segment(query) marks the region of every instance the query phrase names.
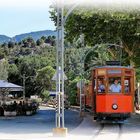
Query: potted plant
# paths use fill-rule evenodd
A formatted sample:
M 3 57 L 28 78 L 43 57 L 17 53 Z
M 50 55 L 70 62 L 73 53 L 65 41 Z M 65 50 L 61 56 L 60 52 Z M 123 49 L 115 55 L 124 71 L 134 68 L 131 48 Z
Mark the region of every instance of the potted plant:
M 16 108 L 12 105 L 4 105 L 4 116 L 16 116 L 17 112 L 16 114 Z
M 30 104 L 26 104 L 25 107 L 27 117 L 28 116 L 32 115 L 33 111 L 32 113 L 32 106 Z

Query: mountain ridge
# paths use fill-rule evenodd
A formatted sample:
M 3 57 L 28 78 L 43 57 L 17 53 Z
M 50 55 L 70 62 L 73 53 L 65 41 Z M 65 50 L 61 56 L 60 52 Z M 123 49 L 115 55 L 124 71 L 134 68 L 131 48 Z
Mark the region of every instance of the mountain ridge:
M 54 30 L 43 30 L 39 31 L 35 31 L 27 33 L 23 33 L 18 35 L 13 36 L 15 37 L 11 37 L 4 35 L 0 35 L 0 42 L 1 44 L 5 42 L 12 41 L 19 42 L 24 39 L 30 37 L 32 37 L 35 41 L 43 36 L 47 36 L 45 37 L 50 36 L 56 36 L 56 31 Z
M 4 42 L 2 43 L 7 42 L 11 40 L 11 38 L 5 35 L 0 35 L 0 43 L 2 42 Z

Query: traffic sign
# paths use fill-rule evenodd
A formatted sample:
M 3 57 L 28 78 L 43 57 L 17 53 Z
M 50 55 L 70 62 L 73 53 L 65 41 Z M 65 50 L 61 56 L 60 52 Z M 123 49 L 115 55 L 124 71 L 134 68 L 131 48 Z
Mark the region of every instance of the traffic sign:
M 85 84 L 84 80 L 79 80 L 81 81 L 77 82 L 77 86 L 78 88 L 82 87 L 83 88 Z
M 60 80 L 62 80 L 62 75 L 61 77 L 62 73 L 64 76 L 64 80 L 67 80 L 67 76 L 65 74 L 63 70 L 62 71 L 60 67 L 59 70 L 56 71 L 52 79 L 53 80 L 55 80 L 56 82 L 57 78 L 57 74 L 60 74 Z

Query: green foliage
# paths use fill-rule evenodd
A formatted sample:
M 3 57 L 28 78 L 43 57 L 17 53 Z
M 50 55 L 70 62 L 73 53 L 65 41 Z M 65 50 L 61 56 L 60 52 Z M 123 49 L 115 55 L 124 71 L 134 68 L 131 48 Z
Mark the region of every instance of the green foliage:
M 7 80 L 8 76 L 8 69 L 9 65 L 7 60 L 3 59 L 1 60 L 0 61 L 0 80 Z
M 14 64 L 9 64 L 8 73 L 8 81 L 22 85 L 19 83 L 20 82 L 20 78 L 21 78 L 19 74 L 19 70 L 16 64 L 12 63 Z
M 136 74 L 137 82 L 140 78 L 140 74 L 139 70 L 140 66 L 140 19 L 140 13 L 123 12 L 113 11 L 106 11 L 96 10 L 77 9 L 69 17 L 66 23 L 65 30 L 65 72 L 68 78 L 65 82 L 65 92 L 69 97 L 71 104 L 76 104 L 77 89 L 76 84 L 80 79 L 80 75 L 86 75 L 87 80 L 89 81 L 90 69 L 94 66 L 104 65 L 106 60 L 117 60 L 120 56 L 116 49 L 113 47 L 107 50 L 107 46 L 102 44 L 107 43 L 111 43 L 120 44 L 122 41 L 123 49 L 123 55 L 122 59 L 123 65 L 130 65 L 136 68 Z M 55 89 L 55 82 L 51 80 L 55 72 L 54 68 L 56 65 L 56 48 L 54 47 L 56 42 L 55 36 L 50 36 L 46 37 L 44 36 L 39 39 L 35 41 L 30 37 L 25 39 L 18 43 L 11 42 L 2 44 L 0 47 L 0 58 L 7 58 L 10 64 L 9 67 L 2 66 L 0 70 L 0 77 L 5 75 L 5 80 L 8 74 L 8 79 L 12 82 L 22 85 L 22 75 L 25 74 L 26 76 L 26 97 L 35 94 L 40 95 L 45 98 L 48 98 L 47 91 Z M 53 20 L 56 21 L 56 14 L 55 9 L 52 9 L 51 15 Z M 84 34 L 84 40 L 82 43 L 79 38 L 81 34 Z M 96 44 L 100 44 L 97 48 L 93 48 Z M 86 72 L 82 70 L 86 70 Z
M 123 51 L 128 59 L 124 59 L 124 64 L 130 65 L 134 67 L 138 65 L 136 64 L 139 63 L 140 65 L 140 61 L 138 62 L 139 61 L 136 62 L 135 60 L 139 55 L 138 51 L 137 53 L 137 48 L 140 48 L 140 11 L 129 11 L 127 10 L 123 11 L 123 10 L 119 11 L 111 9 L 111 10 L 100 9 L 92 8 L 87 9 L 82 7 L 83 8 L 76 9 L 69 17 L 66 23 L 65 30 L 65 36 L 67 40 L 68 41 L 72 43 L 73 41 L 78 39 L 81 33 L 84 34 L 85 38 L 85 44 L 88 46 L 93 46 L 96 44 L 113 43 L 117 44 L 121 42 L 122 42 L 123 47 Z M 51 13 L 52 21 L 53 19 L 56 23 L 56 13 L 55 8 L 54 8 Z
M 6 58 L 8 59 L 9 64 L 9 68 L 7 68 L 8 71 L 3 74 L 2 65 L 0 70 L 2 74 L 0 74 L 2 79 L 6 79 L 8 78 L 9 81 L 20 85 L 23 85 L 23 81 L 22 77 L 24 73 L 26 77 L 25 86 L 26 84 L 26 96 L 34 95 L 35 94 L 39 95 L 41 94 L 42 86 L 40 88 L 38 82 L 36 79 L 37 72 L 44 67 L 49 66 L 55 67 L 55 58 L 56 48 L 51 46 L 47 45 L 44 41 L 46 41 L 47 37 L 41 37 L 41 38 L 43 41 L 45 43 L 38 46 L 36 46 L 36 42 L 30 37 L 29 38 L 25 38 L 25 39 L 18 43 L 11 42 L 0 45 L 0 55 L 1 59 Z M 49 36 L 49 38 L 53 38 L 55 41 L 55 37 L 53 36 Z M 7 78 L 3 78 L 4 77 L 6 76 L 7 75 Z M 54 88 L 54 86 L 51 87 Z
M 48 91 L 52 90 L 53 86 L 54 82 L 53 84 L 52 78 L 55 73 L 55 71 L 51 66 L 47 66 L 37 71 L 36 81 L 37 81 L 40 92 L 44 91 L 45 90 L 50 90 Z
M 140 67 L 136 69 L 136 81 L 139 82 L 140 82 Z
M 43 44 L 44 42 L 44 40 L 42 39 L 38 39 L 36 42 L 37 45 L 39 46 Z
M 37 103 L 41 103 L 42 101 L 42 99 L 40 98 L 36 98 L 38 99 L 31 99 L 31 101 Z
M 8 41 L 8 48 L 14 48 L 15 43 L 10 41 L 9 43 Z
M 41 95 L 44 101 L 48 101 L 50 98 L 49 91 L 45 90 L 44 90 Z
M 76 105 L 77 103 L 76 98 L 77 100 L 77 84 L 80 80 L 80 77 L 74 77 L 76 78 L 71 81 L 70 80 L 67 87 L 67 91 L 68 99 L 69 100 L 71 105 Z
M 1 51 L 3 50 L 0 50 L 0 60 L 4 58 L 5 58 L 5 54 Z
M 28 37 L 28 38 L 23 39 L 21 44 L 23 45 L 21 46 L 26 48 L 27 47 L 35 47 L 35 42 L 33 38 L 32 37 Z
M 107 49 L 107 46 L 106 46 L 102 44 L 98 45 L 97 47 L 93 47 L 91 48 L 85 53 L 86 55 L 84 63 L 85 65 L 85 70 L 87 70 L 91 68 L 91 67 L 98 66 L 102 66 L 106 64 L 106 60 L 107 61 L 111 60 L 111 57 Z
M 19 73 L 18 68 L 15 64 L 11 64 L 9 65 L 8 74 L 11 75 L 17 75 Z

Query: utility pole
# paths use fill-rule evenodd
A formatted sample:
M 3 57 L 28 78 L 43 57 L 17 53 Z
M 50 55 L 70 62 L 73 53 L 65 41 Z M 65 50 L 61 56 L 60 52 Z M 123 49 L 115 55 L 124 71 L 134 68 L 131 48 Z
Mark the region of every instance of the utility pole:
M 57 49 L 57 61 L 56 59 L 57 63 L 56 84 L 56 100 L 57 104 L 56 111 L 56 128 L 53 129 L 53 134 L 55 135 L 62 136 L 66 136 L 67 132 L 67 128 L 65 128 L 64 121 L 64 21 L 63 16 L 64 18 L 63 12 L 64 14 L 63 0 L 57 0 L 57 47 L 56 45 Z
M 23 74 L 23 99 L 25 102 L 25 83 L 26 79 L 25 74 Z
M 53 134 L 56 135 L 63 136 L 61 135 L 66 136 L 67 132 L 67 128 L 65 128 L 64 117 L 64 82 L 65 78 L 64 71 L 64 26 L 68 17 L 72 12 L 79 4 L 74 5 L 69 9 L 68 10 L 64 18 L 64 0 L 57 0 L 57 46 L 56 44 L 57 50 L 56 56 L 57 62 L 57 70 L 56 77 L 56 100 L 57 104 L 56 111 L 56 128 L 53 129 Z

